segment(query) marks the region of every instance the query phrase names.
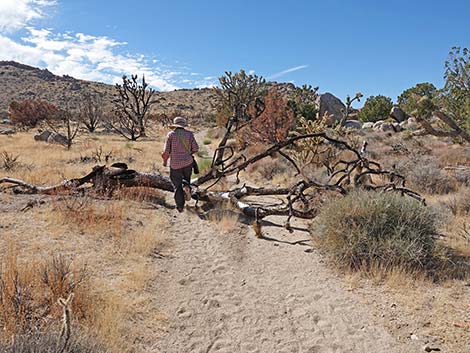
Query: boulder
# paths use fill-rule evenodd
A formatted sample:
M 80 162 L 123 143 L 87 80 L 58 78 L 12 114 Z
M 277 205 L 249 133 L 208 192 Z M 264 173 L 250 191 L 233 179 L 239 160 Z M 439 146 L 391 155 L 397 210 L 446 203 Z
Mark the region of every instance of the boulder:
M 47 142 L 49 143 L 53 143 L 60 144 L 66 146 L 68 143 L 67 139 L 64 135 L 54 132 L 52 132 L 47 139 L 46 143 Z
M 419 129 L 420 127 L 420 125 L 419 125 L 414 117 L 411 117 L 406 120 L 400 123 L 400 127 L 403 129 L 411 130 L 414 131 Z
M 344 124 L 344 127 L 352 129 L 360 129 L 364 126 L 363 125 L 360 121 L 354 120 L 346 120 Z
M 378 120 L 380 121 L 376 121 L 373 125 L 373 128 L 377 130 L 380 130 L 381 129 L 381 125 L 385 122 L 382 120 Z
M 40 131 L 36 134 L 34 136 L 34 140 L 38 141 L 42 141 L 46 142 L 51 133 L 51 132 L 46 130 L 44 131 Z
M 395 127 L 393 124 L 394 123 L 387 122 L 383 122 L 380 126 L 380 130 L 386 132 L 396 132 Z
M 342 118 L 342 111 L 344 111 L 346 107 L 339 98 L 335 97 L 332 93 L 324 93 L 319 95 L 316 102 L 319 108 L 319 117 L 322 118 L 328 113 L 332 115 L 337 122 Z
M 406 114 L 402 109 L 397 106 L 393 106 L 390 112 L 390 116 L 399 123 L 404 121 L 407 119 L 407 115 Z
M 2 128 L 4 129 L 0 129 L 0 135 L 9 135 L 14 134 L 17 132 L 13 129 L 9 128 Z
M 374 127 L 374 123 L 372 122 L 367 122 L 363 124 L 362 127 L 364 129 L 372 129 Z
M 394 128 L 395 132 L 399 132 L 403 131 L 403 129 L 398 122 L 394 122 L 396 123 L 392 123 L 392 124 Z
M 35 136 L 34 134 L 34 139 L 37 141 L 44 141 L 44 142 L 60 144 L 66 146 L 67 144 L 67 139 L 64 135 L 46 130 L 44 131 L 39 131 Z

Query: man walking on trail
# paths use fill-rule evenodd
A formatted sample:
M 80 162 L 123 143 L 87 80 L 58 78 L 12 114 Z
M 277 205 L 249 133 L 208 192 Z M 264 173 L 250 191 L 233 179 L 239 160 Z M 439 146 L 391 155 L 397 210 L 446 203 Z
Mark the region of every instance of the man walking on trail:
M 176 117 L 170 127 L 174 130 L 169 132 L 166 139 L 164 151 L 162 155 L 163 159 L 163 166 L 166 167 L 168 159 L 170 159 L 170 178 L 175 190 L 174 198 L 178 212 L 183 212 L 185 201 L 189 201 L 191 197 L 190 181 L 194 162 L 193 154 L 198 152 L 199 147 L 192 132 L 185 129 L 188 125 L 186 119 L 182 117 Z

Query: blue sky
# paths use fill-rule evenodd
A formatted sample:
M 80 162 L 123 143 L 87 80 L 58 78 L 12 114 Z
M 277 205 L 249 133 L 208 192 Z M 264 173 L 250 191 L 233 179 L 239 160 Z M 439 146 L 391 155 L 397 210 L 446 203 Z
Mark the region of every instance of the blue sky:
M 272 1 L 172 0 L 165 1 L 27 0 L 0 0 L 0 60 L 17 60 L 31 65 L 49 68 L 54 73 L 113 83 L 124 73 L 145 73 L 154 87 L 164 90 L 216 85 L 217 79 L 225 70 L 237 71 L 241 68 L 274 80 L 319 86 L 321 92 L 329 91 L 343 99 L 346 95 L 361 91 L 366 96 L 383 94 L 395 99 L 405 89 L 419 82 L 429 81 L 440 87 L 443 83 L 444 62 L 451 46 L 470 46 L 470 0 L 431 1 L 311 0 Z

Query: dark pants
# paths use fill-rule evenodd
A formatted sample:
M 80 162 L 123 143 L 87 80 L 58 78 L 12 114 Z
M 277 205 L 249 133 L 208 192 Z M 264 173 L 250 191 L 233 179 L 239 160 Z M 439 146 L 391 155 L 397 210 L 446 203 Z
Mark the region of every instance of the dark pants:
M 189 185 L 190 183 L 192 171 L 192 165 L 179 169 L 170 169 L 170 178 L 175 190 L 174 199 L 175 199 L 176 207 L 179 209 L 183 209 L 185 202 L 185 197 L 183 187 L 185 185 Z

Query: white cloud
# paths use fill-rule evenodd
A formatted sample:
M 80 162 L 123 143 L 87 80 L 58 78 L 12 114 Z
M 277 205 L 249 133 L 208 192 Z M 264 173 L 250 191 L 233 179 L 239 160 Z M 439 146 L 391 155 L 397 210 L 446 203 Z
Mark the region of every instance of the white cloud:
M 292 72 L 304 69 L 308 67 L 308 65 L 301 65 L 299 66 L 293 67 L 279 72 L 271 75 L 271 76 L 268 77 L 268 79 L 273 79 L 278 78 Z
M 0 0 L 0 32 L 12 32 L 22 28 L 33 20 L 40 19 L 45 17 L 45 12 L 53 6 L 57 5 L 56 0 Z
M 66 74 L 81 79 L 113 83 L 119 82 L 123 74 L 144 74 L 148 83 L 157 89 L 166 91 L 176 89 L 179 83 L 192 83 L 192 86 L 199 86 L 201 82 L 189 81 L 182 81 L 186 73 L 161 66 L 156 66 L 157 59 L 148 59 L 143 55 L 119 54 L 119 49 L 126 44 L 107 37 L 101 36 L 86 35 L 82 33 L 72 34 L 55 34 L 51 30 L 43 29 L 27 28 L 28 34 L 19 42 L 0 34 L 0 60 L 12 60 L 34 66 L 45 67 L 55 74 L 64 75 Z
M 34 27 L 27 25 L 35 20 L 45 18 L 45 10 L 58 4 L 56 0 L 0 0 L 0 60 L 11 60 L 38 67 L 46 68 L 55 74 L 62 75 L 69 75 L 80 79 L 104 82 L 113 84 L 121 81 L 123 73 L 127 75 L 134 74 L 145 75 L 147 82 L 156 89 L 165 91 L 177 89 L 181 85 L 192 87 L 205 87 L 214 85 L 214 79 L 210 77 L 194 80 L 187 79 L 193 75 L 188 67 L 175 68 L 164 64 L 156 58 L 146 56 L 142 54 L 123 54 L 123 48 L 128 44 L 105 36 L 98 36 L 82 33 L 57 33 L 50 29 Z M 26 34 L 19 40 L 13 39 L 7 34 L 20 29 L 26 30 Z

